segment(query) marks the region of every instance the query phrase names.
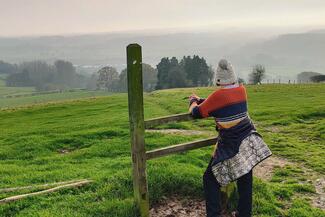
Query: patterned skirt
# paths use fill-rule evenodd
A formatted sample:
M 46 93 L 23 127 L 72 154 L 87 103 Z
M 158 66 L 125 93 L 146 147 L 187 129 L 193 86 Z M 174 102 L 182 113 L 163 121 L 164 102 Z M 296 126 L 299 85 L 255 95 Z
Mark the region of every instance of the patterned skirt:
M 212 170 L 218 182 L 222 186 L 224 186 L 231 182 L 236 180 L 249 172 L 259 163 L 267 158 L 273 154 L 261 137 L 257 134 L 253 133 L 242 141 L 239 148 L 239 152 L 234 156 L 230 158 L 220 162 L 212 166 Z

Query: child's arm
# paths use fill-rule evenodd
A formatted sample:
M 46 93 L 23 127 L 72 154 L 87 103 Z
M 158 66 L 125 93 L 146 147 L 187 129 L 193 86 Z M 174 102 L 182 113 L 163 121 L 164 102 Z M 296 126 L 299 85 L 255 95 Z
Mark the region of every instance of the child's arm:
M 195 119 L 196 118 L 205 118 L 210 116 L 211 115 L 210 112 L 214 111 L 217 106 L 218 106 L 220 99 L 220 95 L 218 92 L 218 90 L 216 90 L 216 91 L 209 95 L 207 99 L 201 99 L 197 96 L 195 94 L 191 96 L 190 97 L 190 106 L 189 111 Z
M 199 109 L 200 104 L 203 104 L 204 101 L 208 102 L 209 98 L 209 96 L 207 100 L 206 99 L 202 99 L 197 96 L 194 94 L 189 97 L 190 101 L 189 112 L 193 117 L 198 118 L 202 118 L 202 115 L 200 114 L 199 115 L 196 113 L 200 113 Z M 212 157 L 216 157 L 215 156 L 217 145 L 215 145 L 214 149 L 211 155 Z M 197 111 L 192 111 L 195 110 Z

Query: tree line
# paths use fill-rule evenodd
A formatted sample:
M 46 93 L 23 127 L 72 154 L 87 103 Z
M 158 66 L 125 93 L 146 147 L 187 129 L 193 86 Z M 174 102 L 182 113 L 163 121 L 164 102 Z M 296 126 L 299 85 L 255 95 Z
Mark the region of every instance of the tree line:
M 34 86 L 38 91 L 51 90 L 61 90 L 75 88 L 85 88 L 93 90 L 103 89 L 112 92 L 127 92 L 127 69 L 122 70 L 120 73 L 114 67 L 106 66 L 89 76 L 82 75 L 77 73 L 75 68 L 71 62 L 63 60 L 56 60 L 53 64 L 49 64 L 43 61 L 32 61 L 19 64 L 11 64 L 0 60 L 0 74 L 6 74 L 6 86 Z M 201 86 L 206 86 L 213 85 L 213 67 L 209 66 L 204 58 L 197 55 L 192 56 L 185 56 L 179 60 L 175 57 L 166 57 L 162 58 L 155 68 L 148 64 L 142 63 L 143 75 L 143 83 L 144 91 L 152 91 L 158 89 Z M 253 67 L 251 72 L 248 77 L 248 84 L 261 84 L 266 75 L 266 68 L 262 65 L 258 64 Z M 325 75 L 313 72 L 303 72 L 297 75 L 297 79 L 302 82 L 325 82 Z M 239 83 L 246 83 L 243 79 L 239 78 Z
M 184 56 L 180 61 L 175 57 L 170 58 L 166 57 L 162 58 L 158 64 L 156 69 L 148 64 L 142 63 L 143 79 L 143 86 L 145 91 L 152 91 L 158 89 L 162 89 L 183 87 L 204 86 L 209 86 L 212 82 L 213 74 L 213 70 L 211 66 L 208 66 L 205 59 L 195 55 L 193 56 Z M 88 88 L 93 89 L 104 89 L 109 91 L 113 91 L 123 92 L 127 91 L 127 69 L 122 70 L 119 74 L 115 68 L 107 66 L 92 75 L 92 82 L 90 82 Z
M 105 66 L 98 71 L 94 73 L 91 77 L 90 81 L 88 83 L 87 88 L 95 90 L 101 89 L 106 90 L 112 92 L 127 92 L 127 69 L 123 69 L 120 73 L 113 67 L 109 66 Z M 142 62 L 143 82 L 143 87 L 144 91 L 151 91 L 155 90 L 157 82 L 157 70 L 150 65 Z
M 179 61 L 175 56 L 170 59 L 168 57 L 162 58 L 157 67 L 158 74 L 157 77 L 157 84 L 156 89 L 163 89 L 181 87 L 206 86 L 210 85 L 212 83 L 213 75 L 213 71 L 212 67 L 207 65 L 206 61 L 202 56 L 202 58 L 196 55 L 192 56 L 194 57 L 189 56 L 185 56 Z
M 33 86 L 39 91 L 59 89 L 69 89 L 80 86 L 80 84 L 84 82 L 84 77 L 76 73 L 76 70 L 72 63 L 67 61 L 61 60 L 56 60 L 53 65 L 47 63 L 43 61 L 34 61 L 26 62 L 19 64 L 11 64 L 0 61 L 0 72 L 3 74 L 7 74 L 6 81 L 6 85 L 12 87 Z
M 123 70 L 119 73 L 114 67 L 106 66 L 100 69 L 87 78 L 77 73 L 75 68 L 71 62 L 60 60 L 56 60 L 53 65 L 47 63 L 43 61 L 37 61 L 25 62 L 21 64 L 11 64 L 0 61 L 0 73 L 8 74 L 6 81 L 7 86 L 34 86 L 38 91 L 60 89 L 67 89 L 75 87 L 84 87 L 80 83 L 86 83 L 85 88 L 94 90 L 101 89 L 113 92 L 127 92 L 127 69 Z M 203 57 L 195 56 L 184 56 L 180 61 L 175 57 L 169 58 L 164 56 L 158 64 L 157 69 L 146 63 L 142 63 L 143 75 L 143 86 L 145 91 L 152 91 L 157 89 L 161 89 L 182 87 L 207 86 L 212 83 L 213 73 L 212 67 L 207 65 L 206 61 Z
M 297 75 L 297 79 L 299 83 L 313 82 L 317 83 L 320 82 L 324 82 L 325 80 L 325 75 L 317 72 L 307 71 L 303 72 L 302 72 Z

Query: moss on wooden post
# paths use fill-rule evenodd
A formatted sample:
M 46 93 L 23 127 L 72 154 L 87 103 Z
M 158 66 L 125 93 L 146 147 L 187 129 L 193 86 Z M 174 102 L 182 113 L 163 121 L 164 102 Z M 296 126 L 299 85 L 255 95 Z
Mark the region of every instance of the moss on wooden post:
M 140 211 L 141 217 L 149 217 L 149 206 L 148 189 L 146 177 L 146 158 L 144 136 L 144 126 L 143 93 L 142 68 L 142 61 L 141 46 L 137 44 L 131 44 L 127 46 L 127 70 L 128 92 L 129 119 L 130 123 L 130 129 L 131 145 L 132 153 L 133 173 L 133 177 L 134 193 L 135 201 Z

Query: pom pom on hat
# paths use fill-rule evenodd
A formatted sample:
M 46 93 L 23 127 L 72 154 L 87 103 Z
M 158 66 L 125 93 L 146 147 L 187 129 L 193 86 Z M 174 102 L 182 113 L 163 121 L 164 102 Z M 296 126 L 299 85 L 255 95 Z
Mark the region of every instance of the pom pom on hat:
M 231 84 L 238 83 L 238 80 L 233 68 L 230 62 L 225 59 L 221 59 L 218 64 L 218 66 L 215 75 L 214 83 L 218 85 L 226 85 Z

